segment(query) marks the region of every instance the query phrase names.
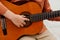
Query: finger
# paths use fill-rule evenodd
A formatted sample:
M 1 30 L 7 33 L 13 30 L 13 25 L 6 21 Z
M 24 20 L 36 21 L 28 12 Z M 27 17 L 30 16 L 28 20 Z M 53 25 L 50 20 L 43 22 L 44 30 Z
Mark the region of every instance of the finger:
M 18 21 L 16 22 L 18 27 L 23 27 L 22 21 Z
M 24 26 L 21 22 L 20 25 L 20 27 L 23 27 Z
M 21 15 L 22 17 L 26 17 L 27 16 Z
M 24 18 L 24 20 L 29 21 L 31 21 L 27 18 Z
M 25 25 L 26 25 L 26 22 L 22 21 L 22 24 Z

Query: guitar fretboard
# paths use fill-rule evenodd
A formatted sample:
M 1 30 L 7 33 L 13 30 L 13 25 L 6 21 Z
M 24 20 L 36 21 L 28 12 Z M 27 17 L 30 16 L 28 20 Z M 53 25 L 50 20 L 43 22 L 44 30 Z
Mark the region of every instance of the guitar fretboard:
M 60 10 L 57 11 L 47 12 L 40 14 L 42 13 L 39 13 L 31 15 L 30 19 L 31 19 L 32 22 L 41 21 L 47 19 L 56 17 L 60 16 Z

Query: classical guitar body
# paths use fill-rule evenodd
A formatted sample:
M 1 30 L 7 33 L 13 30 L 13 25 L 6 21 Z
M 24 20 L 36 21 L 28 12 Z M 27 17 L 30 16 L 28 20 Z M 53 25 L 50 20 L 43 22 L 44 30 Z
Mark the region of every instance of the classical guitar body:
M 16 27 L 10 20 L 6 18 L 6 22 L 7 26 L 6 24 L 7 28 L 7 35 L 3 35 L 2 29 L 1 26 L 1 21 L 0 24 L 0 40 L 16 40 L 20 37 L 24 35 L 34 35 L 40 32 L 43 26 L 43 21 L 35 22 L 33 22 L 30 26 L 21 28 Z M 28 2 L 22 5 L 16 5 L 5 0 L 1 0 L 2 3 L 10 10 L 16 14 L 20 15 L 22 12 L 28 12 L 32 14 L 41 13 L 42 13 L 42 10 L 37 3 L 33 2 Z

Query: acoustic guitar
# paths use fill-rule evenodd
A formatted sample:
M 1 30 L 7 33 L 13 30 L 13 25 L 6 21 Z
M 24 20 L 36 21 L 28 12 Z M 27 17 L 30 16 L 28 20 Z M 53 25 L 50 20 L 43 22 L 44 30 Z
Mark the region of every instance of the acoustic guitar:
M 20 38 L 25 35 L 34 35 L 40 33 L 43 27 L 43 21 L 41 20 L 52 18 L 59 16 L 60 16 L 59 12 L 60 13 L 59 11 L 55 11 L 47 13 L 42 13 L 42 8 L 35 2 L 27 2 L 21 5 L 17 5 L 13 3 L 11 3 L 5 0 L 1 0 L 2 3 L 10 10 L 16 14 L 20 15 L 24 15 L 31 20 L 28 22 L 26 21 L 27 24 L 22 28 L 19 28 L 14 25 L 10 20 L 6 18 L 6 22 L 7 30 L 7 35 L 3 35 L 2 29 L 1 26 L 1 21 L 0 24 L 0 40 L 18 40 L 18 38 Z

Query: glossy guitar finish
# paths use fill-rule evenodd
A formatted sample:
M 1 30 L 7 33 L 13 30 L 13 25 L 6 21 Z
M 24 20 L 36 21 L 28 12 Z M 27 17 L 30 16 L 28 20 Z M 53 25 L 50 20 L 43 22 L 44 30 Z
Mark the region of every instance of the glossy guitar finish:
M 29 26 L 25 28 L 17 28 L 11 21 L 6 18 L 7 30 L 7 35 L 5 37 L 3 34 L 1 26 L 1 21 L 0 24 L 0 40 L 16 40 L 20 37 L 24 35 L 34 35 L 40 32 L 43 27 L 43 21 L 35 22 L 33 23 Z M 1 0 L 2 3 L 10 10 L 16 14 L 20 15 L 21 13 L 25 11 L 31 13 L 31 14 L 42 13 L 42 10 L 37 3 L 33 2 L 28 2 L 22 5 L 19 5 L 19 6 L 11 3 L 5 0 Z

